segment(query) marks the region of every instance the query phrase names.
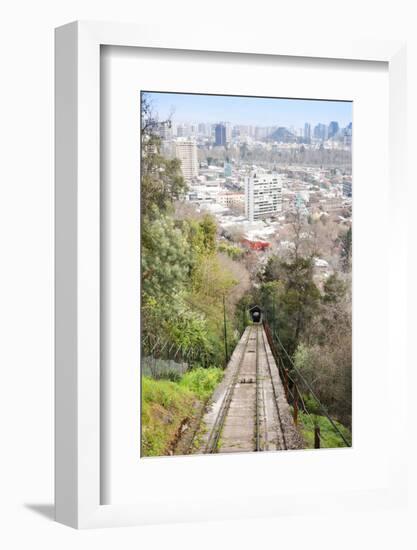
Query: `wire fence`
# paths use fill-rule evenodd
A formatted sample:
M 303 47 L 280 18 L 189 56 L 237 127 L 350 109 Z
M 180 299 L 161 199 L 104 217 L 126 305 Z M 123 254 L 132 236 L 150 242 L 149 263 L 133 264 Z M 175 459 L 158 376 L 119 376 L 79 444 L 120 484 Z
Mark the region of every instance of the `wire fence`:
M 178 380 L 186 371 L 195 366 L 208 366 L 210 362 L 208 354 L 197 346 L 193 347 L 187 347 L 186 344 L 180 344 L 167 340 L 160 336 L 147 334 L 141 338 L 141 371 L 142 375 L 151 377 L 155 379 L 163 379 Z
M 301 410 L 307 417 L 312 429 L 317 437 L 323 442 L 323 439 L 318 428 L 317 419 L 311 413 L 303 398 L 303 394 L 308 393 L 313 399 L 320 414 L 326 418 L 334 431 L 348 448 L 351 444 L 328 413 L 326 408 L 321 402 L 311 385 L 295 364 L 293 360 L 285 348 L 276 330 L 272 330 L 265 319 L 264 326 L 270 346 L 278 367 L 281 378 L 283 382 L 288 402 L 294 407 L 294 418 L 297 423 L 298 406 L 301 405 Z M 284 366 L 283 355 L 291 366 L 291 371 Z
M 143 376 L 151 377 L 156 380 L 163 379 L 167 379 L 173 381 L 178 381 L 185 373 L 189 367 L 188 363 L 184 363 L 176 362 L 171 359 L 162 359 L 151 356 L 142 356 L 141 371 Z

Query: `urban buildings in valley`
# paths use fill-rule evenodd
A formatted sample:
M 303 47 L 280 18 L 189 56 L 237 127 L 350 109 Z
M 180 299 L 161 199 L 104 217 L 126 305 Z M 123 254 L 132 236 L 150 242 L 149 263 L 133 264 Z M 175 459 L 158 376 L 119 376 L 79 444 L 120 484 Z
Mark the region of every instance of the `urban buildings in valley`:
M 331 121 L 328 128 L 328 138 L 332 138 L 338 134 L 339 130 L 339 125 L 337 121 Z
M 308 144 L 311 140 L 311 124 L 310 124 L 306 122 L 304 128 L 304 138 Z
M 328 139 L 328 127 L 324 124 L 320 123 L 315 126 L 314 131 L 314 137 L 318 140 L 324 141 Z
M 348 176 L 344 176 L 346 177 L 343 177 L 343 184 L 342 182 L 343 190 L 343 195 L 347 197 L 352 197 L 352 178 Z
M 245 213 L 248 220 L 252 222 L 275 216 L 282 211 L 282 182 L 280 176 L 276 174 L 260 173 L 254 173 L 247 177 L 245 187 Z
M 218 146 L 226 146 L 226 127 L 224 124 L 220 123 L 215 126 L 215 145 Z
M 260 252 L 264 259 L 272 252 L 286 249 L 287 244 L 286 233 L 295 213 L 301 213 L 303 218 L 350 227 L 352 216 L 352 177 L 351 164 L 352 122 L 340 124 L 333 115 L 325 124 L 315 119 L 286 126 L 279 125 L 280 120 L 272 120 L 270 125 L 232 124 L 219 117 L 217 121 L 200 119 L 176 122 L 160 127 L 158 133 L 161 139 L 161 152 L 169 158 L 176 157 L 181 161 L 181 170 L 188 185 L 183 198 L 194 206 L 197 212 L 208 212 L 216 218 L 222 239 L 229 239 L 241 246 Z
M 221 192 L 217 195 L 216 199 L 218 203 L 229 208 L 231 208 L 238 212 L 243 212 L 245 208 L 245 196 L 243 193 L 233 192 Z
M 175 155 L 181 162 L 181 167 L 184 179 L 187 181 L 191 181 L 198 176 L 198 167 L 197 146 L 194 140 L 190 139 L 176 139 L 174 146 Z
M 224 165 L 224 176 L 227 177 L 232 177 L 232 166 L 230 162 L 225 162 Z

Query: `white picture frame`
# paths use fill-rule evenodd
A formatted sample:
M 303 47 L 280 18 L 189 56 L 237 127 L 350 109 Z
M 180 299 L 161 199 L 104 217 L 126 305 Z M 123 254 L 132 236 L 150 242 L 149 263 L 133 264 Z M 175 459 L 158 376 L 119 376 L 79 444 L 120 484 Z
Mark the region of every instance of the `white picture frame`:
M 155 27 L 108 23 L 73 22 L 56 30 L 56 297 L 56 470 L 56 492 L 55 501 L 57 521 L 78 528 L 130 525 L 135 524 L 245 516 L 248 510 L 236 500 L 234 509 L 232 500 L 207 503 L 187 519 L 169 494 L 163 510 L 150 504 L 146 509 L 133 504 L 101 505 L 100 446 L 101 415 L 100 388 L 100 51 L 101 45 L 222 52 L 341 60 L 380 61 L 388 64 L 389 78 L 389 133 L 390 181 L 393 205 L 391 222 L 395 238 L 400 239 L 406 235 L 405 206 L 402 202 L 402 193 L 406 186 L 404 167 L 406 110 L 405 105 L 405 43 L 380 40 L 357 42 L 312 42 L 308 40 L 280 41 L 279 37 L 256 33 L 256 45 L 249 46 L 245 34 L 238 30 L 214 36 L 210 29 L 196 29 L 185 36 L 169 27 Z M 289 495 L 285 501 L 267 502 L 257 515 L 286 513 L 296 508 L 306 510 L 314 503 L 315 511 L 330 506 L 354 507 L 379 504 L 392 505 L 402 497 L 406 483 L 402 470 L 404 433 L 400 427 L 396 439 L 396 451 L 391 457 L 390 470 L 384 490 L 363 490 L 360 494 L 318 499 L 316 495 Z M 389 246 L 391 264 L 395 266 L 395 278 L 405 280 L 405 253 L 402 247 Z M 389 314 L 404 324 L 406 295 L 404 290 L 390 306 Z M 396 367 L 396 380 L 400 387 L 405 387 L 406 361 L 400 350 Z M 398 426 L 404 426 L 405 409 L 398 408 L 394 413 Z

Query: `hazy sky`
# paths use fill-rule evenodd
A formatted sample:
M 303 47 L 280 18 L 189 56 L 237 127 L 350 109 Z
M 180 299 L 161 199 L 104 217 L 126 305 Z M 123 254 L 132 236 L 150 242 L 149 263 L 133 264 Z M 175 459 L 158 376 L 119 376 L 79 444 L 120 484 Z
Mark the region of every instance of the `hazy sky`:
M 303 127 L 305 122 L 309 122 L 313 126 L 319 122 L 327 124 L 331 121 L 338 121 L 342 128 L 352 121 L 352 102 L 267 98 L 182 94 L 153 92 L 148 94 L 152 100 L 154 111 L 158 113 L 160 119 L 164 119 L 174 110 L 173 121 L 177 123 L 229 121 L 233 124 L 264 126 L 288 126 Z

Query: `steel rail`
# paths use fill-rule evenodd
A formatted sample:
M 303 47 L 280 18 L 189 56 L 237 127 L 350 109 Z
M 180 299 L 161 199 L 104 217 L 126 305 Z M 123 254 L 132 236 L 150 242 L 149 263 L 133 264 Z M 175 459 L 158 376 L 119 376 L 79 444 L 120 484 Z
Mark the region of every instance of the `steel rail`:
M 226 393 L 212 429 L 209 436 L 205 449 L 205 453 L 214 453 L 218 452 L 218 444 L 224 425 L 227 414 L 229 410 L 233 395 L 234 389 L 237 384 L 243 360 L 246 354 L 246 350 L 249 342 L 252 331 L 252 327 L 250 327 L 244 346 L 244 348 L 231 380 L 227 388 Z
M 274 335 L 277 336 L 276 331 L 272 332 L 269 327 L 269 325 L 267 325 L 270 332 L 271 340 L 268 338 L 268 333 L 265 329 L 265 332 L 267 337 L 267 341 L 269 344 L 273 355 L 276 361 L 278 366 L 278 370 L 281 375 L 281 378 L 286 375 L 280 373 L 282 373 L 283 367 L 281 369 L 280 362 L 280 354 L 276 349 L 273 337 Z M 316 425 L 311 415 L 306 406 L 301 392 L 298 392 L 298 396 L 301 402 L 303 411 L 307 416 L 312 428 L 314 429 Z M 296 382 L 287 369 L 286 374 L 289 380 L 296 386 Z M 287 390 L 293 401 L 295 397 L 294 394 L 288 386 Z
M 266 398 L 265 389 L 263 383 L 263 378 L 262 380 L 262 389 L 261 387 L 262 393 L 261 391 L 262 399 L 262 408 L 264 423 L 263 421 L 264 426 L 263 435 L 264 439 L 263 442 L 263 448 L 262 450 L 268 451 L 269 449 L 268 425 L 268 417 L 266 405 Z
M 256 329 L 256 378 L 255 401 L 255 451 L 261 451 L 260 436 L 260 429 L 259 398 L 259 326 Z
M 277 413 L 280 428 L 284 450 L 287 450 L 288 448 L 285 436 L 283 424 L 281 414 L 279 407 L 278 397 L 277 394 L 272 374 L 272 371 L 269 359 L 268 352 L 265 341 L 265 333 L 263 329 L 262 334 L 262 339 L 264 347 L 266 360 L 271 381 L 272 388 L 274 397 L 274 401 Z M 280 447 L 282 442 L 279 441 Z

